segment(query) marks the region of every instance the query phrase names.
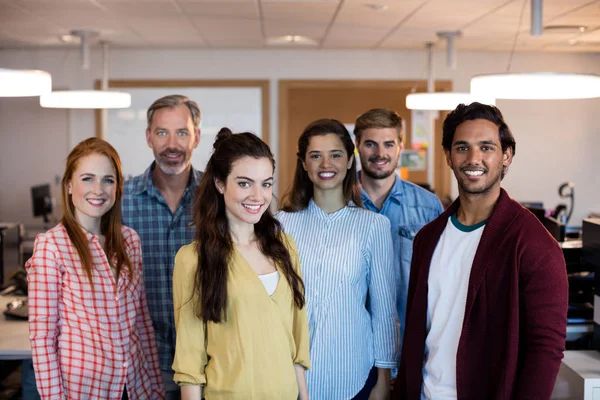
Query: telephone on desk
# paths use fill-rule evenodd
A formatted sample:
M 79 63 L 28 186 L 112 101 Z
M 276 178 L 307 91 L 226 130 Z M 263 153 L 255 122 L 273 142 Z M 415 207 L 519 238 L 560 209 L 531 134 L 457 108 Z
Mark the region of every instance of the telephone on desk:
M 5 316 L 12 318 L 19 319 L 28 320 L 28 300 L 26 299 L 22 300 L 18 299 L 12 301 L 7 304 L 7 308 L 4 312 Z
M 18 296 L 26 296 L 28 293 L 26 272 L 24 268 L 19 268 L 10 278 L 6 285 L 0 291 L 0 295 L 5 296 L 9 295 Z M 15 299 L 7 304 L 3 314 L 10 318 L 22 319 L 27 320 L 28 318 L 28 299 Z

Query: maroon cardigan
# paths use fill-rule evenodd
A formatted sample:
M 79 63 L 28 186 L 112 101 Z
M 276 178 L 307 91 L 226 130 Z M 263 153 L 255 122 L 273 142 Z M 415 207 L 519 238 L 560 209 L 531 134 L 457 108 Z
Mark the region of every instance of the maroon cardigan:
M 568 285 L 565 263 L 561 248 L 535 216 L 515 201 L 502 189 L 498 200 L 486 224 L 473 263 L 469 282 L 464 321 L 457 352 L 457 396 L 459 400 L 550 399 L 565 347 L 568 297 Z M 458 210 L 458 199 L 440 216 L 422 229 L 415 238 L 408 293 L 406 324 L 400 368 L 392 399 L 420 400 L 422 386 L 426 329 L 428 278 L 431 259 L 439 239 L 446 226 L 448 218 Z

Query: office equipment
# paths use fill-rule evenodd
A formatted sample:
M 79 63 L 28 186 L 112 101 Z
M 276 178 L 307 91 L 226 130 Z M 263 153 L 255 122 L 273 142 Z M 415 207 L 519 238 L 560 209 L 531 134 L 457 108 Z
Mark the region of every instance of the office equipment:
M 45 223 L 49 223 L 48 215 L 52 213 L 52 199 L 51 192 L 49 184 L 40 185 L 31 187 L 31 197 L 32 201 L 33 213 L 34 217 L 42 216 Z
M 563 242 L 565 240 L 566 230 L 566 224 L 562 223 L 556 219 L 547 215 L 542 221 L 542 223 L 546 228 L 551 235 L 559 242 Z
M 24 320 L 28 320 L 28 299 L 15 299 L 8 303 L 4 312 L 4 315 L 10 318 L 14 318 Z
M 582 229 L 582 263 L 589 265 L 593 268 L 595 276 L 594 285 L 594 316 L 593 320 L 594 325 L 593 346 L 595 350 L 600 351 L 600 218 L 589 218 L 583 220 Z
M 0 223 L 0 286 L 4 284 L 6 277 L 14 273 L 17 269 L 23 265 L 22 254 L 22 225 L 18 223 Z
M 28 325 L 27 321 L 16 319 L 0 318 L 0 360 L 18 360 L 31 359 L 32 355 L 30 346 Z M 14 300 L 26 300 L 26 297 L 10 296 L 5 297 L 0 297 L 0 303 L 5 304 Z
M 562 221 L 567 225 L 569 221 L 573 212 L 574 204 L 574 184 L 571 182 L 566 182 L 560 185 L 558 191 L 561 198 L 570 198 L 570 206 L 567 212 L 567 206 L 564 204 L 559 204 L 552 213 L 552 217 L 553 217 Z
M 546 215 L 546 211 L 543 207 L 539 206 L 529 205 L 523 205 L 531 212 L 543 223 Z

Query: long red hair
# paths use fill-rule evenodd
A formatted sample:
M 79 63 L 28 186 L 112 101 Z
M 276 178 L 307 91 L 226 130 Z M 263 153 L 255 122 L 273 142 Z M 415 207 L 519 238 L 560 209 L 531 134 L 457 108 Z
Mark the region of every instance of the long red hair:
M 132 268 L 131 263 L 127 254 L 121 229 L 122 225 L 122 217 L 121 204 L 123 184 L 123 178 L 120 159 L 117 152 L 107 141 L 93 137 L 85 140 L 76 145 L 67 158 L 65 172 L 62 181 L 62 205 L 63 213 L 61 221 L 67 232 L 79 255 L 82 267 L 87 275 L 93 288 L 93 271 L 92 258 L 88 241 L 76 218 L 74 205 L 69 190 L 69 184 L 81 159 L 92 154 L 98 154 L 106 156 L 111 162 L 115 171 L 116 181 L 116 201 L 112 208 L 101 217 L 101 233 L 105 238 L 105 250 L 109 262 L 117 262 L 113 266 L 117 272 L 117 278 L 124 266 L 131 275 Z

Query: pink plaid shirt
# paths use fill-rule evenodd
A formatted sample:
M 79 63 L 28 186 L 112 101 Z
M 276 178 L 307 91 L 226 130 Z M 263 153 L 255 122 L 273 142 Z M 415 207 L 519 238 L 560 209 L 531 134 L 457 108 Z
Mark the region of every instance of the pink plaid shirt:
M 125 384 L 130 399 L 164 399 L 164 390 L 159 368 L 156 340 L 148 310 L 143 279 L 141 246 L 138 234 L 130 228 L 123 226 L 122 231 L 128 255 L 133 267 L 133 280 L 125 268 L 121 271 L 116 292 L 114 275 L 97 237 L 87 232 L 93 264 L 94 293 L 87 275 L 81 266 L 79 257 L 75 247 L 71 242 L 63 225 L 60 224 L 45 233 L 37 236 L 33 256 L 26 264 L 29 287 L 29 335 L 32 349 L 37 387 L 43 400 L 85 399 L 120 400 Z

